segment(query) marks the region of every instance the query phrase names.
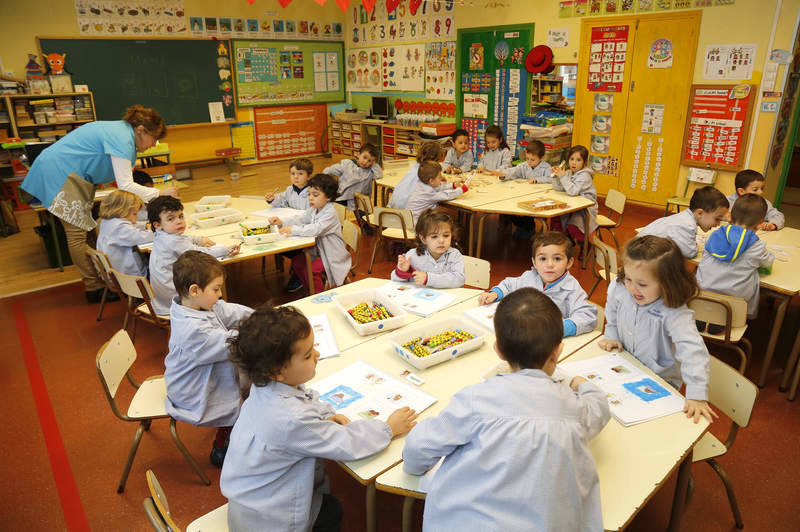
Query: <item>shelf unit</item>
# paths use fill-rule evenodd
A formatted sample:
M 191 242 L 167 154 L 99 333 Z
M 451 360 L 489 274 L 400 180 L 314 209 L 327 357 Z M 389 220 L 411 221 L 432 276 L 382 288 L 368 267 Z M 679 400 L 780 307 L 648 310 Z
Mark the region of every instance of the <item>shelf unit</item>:
M 561 77 L 551 76 L 531 76 L 531 106 L 535 106 L 542 103 L 555 103 L 559 102 L 562 96 L 563 84 Z
M 45 138 L 53 141 L 77 126 L 97 120 L 92 92 L 71 92 L 36 95 L 26 94 L 5 95 L 1 97 L 10 119 L 10 136 L 24 138 L 30 138 L 29 132 L 36 138 Z M 63 106 L 72 106 L 72 120 L 55 120 L 56 113 L 59 109 L 56 104 Z M 38 106 L 31 102 L 41 102 L 45 100 L 53 100 L 52 113 L 48 111 L 37 111 Z M 76 114 L 77 110 L 81 110 L 81 115 Z M 88 117 L 81 119 L 76 119 L 80 116 Z M 64 112 L 69 109 L 61 107 Z
M 406 126 L 394 124 L 382 124 L 382 154 L 384 160 L 389 160 L 409 158 L 416 158 L 421 141 L 419 135 L 421 128 L 414 126 Z
M 365 140 L 365 135 L 363 123 L 355 121 L 352 122 L 339 120 L 332 120 L 330 127 L 330 140 L 331 152 L 337 154 L 342 154 L 348 156 L 357 157 L 360 149 Z
M 421 129 L 415 126 L 405 126 L 394 124 L 377 124 L 373 122 L 367 122 L 332 120 L 330 127 L 330 144 L 332 153 L 355 157 L 364 143 L 371 142 L 376 143 L 381 155 L 381 160 L 389 160 L 411 158 L 415 158 L 421 143 L 419 136 Z M 376 137 L 375 132 L 377 127 L 379 133 Z

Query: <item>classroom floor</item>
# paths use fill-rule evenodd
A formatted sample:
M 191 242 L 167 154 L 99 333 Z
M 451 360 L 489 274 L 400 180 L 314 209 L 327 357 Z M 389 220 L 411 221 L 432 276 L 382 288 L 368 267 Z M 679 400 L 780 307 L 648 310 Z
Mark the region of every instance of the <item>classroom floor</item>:
M 63 275 L 51 269 L 22 275 L 31 277 L 20 285 L 44 286 L 67 281 L 65 285 L 0 299 L 0 349 L 4 354 L 0 368 L 0 386 L 12 400 L 5 419 L 5 447 L 0 465 L 10 479 L 0 503 L 0 511 L 7 530 L 150 530 L 141 504 L 148 492 L 143 472 L 152 468 L 168 495 L 173 517 L 182 525 L 226 502 L 219 491 L 219 471 L 207 462 L 214 429 L 178 425 L 181 437 L 213 482 L 209 488 L 201 484 L 170 440 L 166 421 L 157 422 L 144 435 L 124 493 L 116 494 L 116 486 L 136 426 L 114 418 L 100 386 L 93 361 L 99 347 L 122 325 L 123 303 L 108 304 L 102 322 L 95 321 L 98 306 L 85 303 L 80 282 L 70 282 L 68 269 Z M 800 431 L 800 404 L 788 402 L 777 387 L 797 326 L 786 326 L 777 347 L 775 365 L 756 405 L 750 427 L 741 431 L 732 452 L 719 460 L 733 481 L 747 530 L 799 530 L 800 524 L 795 486 L 800 464 L 796 436 Z M 694 466 L 695 493 L 683 518 L 683 530 L 723 531 L 734 527 L 723 486 L 708 466 Z M 267 273 L 262 276 L 259 261 L 232 264 L 228 270 L 230 300 L 251 305 L 288 302 L 295 297 L 282 290 L 288 274 L 275 271 L 274 261 L 267 261 Z M 498 237 L 511 231 L 495 217 L 487 224 L 484 257 L 492 260 L 492 283 L 530 268 L 529 244 Z M 258 168 L 258 176 L 244 177 L 238 183 L 214 182 L 214 176 L 198 176 L 182 196 L 188 201 L 209 193 L 255 194 L 286 182 L 285 164 Z M 334 464 L 328 464 L 333 492 L 344 502 L 344 531 L 364 531 L 364 488 Z M 140 323 L 135 342 L 139 356 L 132 371 L 139 378 L 162 373 L 167 340 L 165 332 Z M 667 527 L 674 484 L 673 477 L 647 503 L 627 529 L 647 532 Z M 402 497 L 377 492 L 378 531 L 400 531 Z M 618 236 L 622 244 L 633 236 L 634 230 L 660 214 L 657 210 L 628 206 Z M 748 329 L 756 354 L 748 375 L 757 376 L 771 318 L 767 311 Z M 28 227 L 14 246 L 33 254 L 41 245 Z M 366 237 L 359 257 L 358 278 L 365 277 L 374 238 Z M 393 265 L 386 252 L 380 252 L 371 276 L 386 278 Z M 592 275 L 576 263 L 571 270 L 586 288 L 592 286 Z M 800 305 L 794 300 L 784 323 L 797 325 Z M 729 426 L 721 420 L 711 430 L 723 440 Z M 603 305 L 606 284 L 602 283 L 591 300 Z M 415 530 L 421 529 L 423 503 L 416 503 Z M 122 383 L 120 399 L 123 405 L 130 398 L 130 387 Z M 5 277 L 0 284 L 7 294 L 16 290 Z M 3 276 L 12 264 L 4 259 Z M 314 165 L 325 166 L 329 160 L 317 160 Z M 9 247 L 0 240 L 0 253 Z

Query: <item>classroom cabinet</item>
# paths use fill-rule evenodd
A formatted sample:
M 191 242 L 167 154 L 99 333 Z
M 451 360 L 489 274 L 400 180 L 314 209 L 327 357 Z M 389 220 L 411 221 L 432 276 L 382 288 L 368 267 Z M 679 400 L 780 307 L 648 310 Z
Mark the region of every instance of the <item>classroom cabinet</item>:
M 407 126 L 395 124 L 381 124 L 332 120 L 330 126 L 330 151 L 335 154 L 339 154 L 351 157 L 357 157 L 361 146 L 368 142 L 373 143 L 378 149 L 382 161 L 409 158 L 415 158 L 421 143 L 420 134 L 421 129 L 416 126 Z
M 421 143 L 420 134 L 420 128 L 415 126 L 405 126 L 394 124 L 384 124 L 382 127 L 382 154 L 384 160 L 389 160 L 409 158 L 415 158 Z
M 356 121 L 352 122 L 340 120 L 332 120 L 330 127 L 330 145 L 332 153 L 337 154 L 345 155 L 349 157 L 357 157 L 365 138 L 365 134 L 362 123 Z
M 558 103 L 562 98 L 563 81 L 560 77 L 550 76 L 531 76 L 531 106 L 532 108 L 540 104 Z
M 90 91 L 79 93 L 59 93 L 40 95 L 22 94 L 2 95 L 3 104 L 8 113 L 10 130 L 9 135 L 15 137 L 19 137 L 26 141 L 54 142 L 76 127 L 96 120 L 96 116 L 93 95 Z M 0 123 L 0 130 L 5 127 Z

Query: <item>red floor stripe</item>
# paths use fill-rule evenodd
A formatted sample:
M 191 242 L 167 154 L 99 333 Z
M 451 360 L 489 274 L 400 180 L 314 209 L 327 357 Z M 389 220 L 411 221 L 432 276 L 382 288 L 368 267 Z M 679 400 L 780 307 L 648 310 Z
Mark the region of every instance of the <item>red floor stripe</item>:
M 68 531 L 89 531 L 90 529 L 57 423 L 38 360 L 22 301 L 14 301 L 12 305 L 18 335 L 24 358 L 33 397 L 37 411 L 61 505 Z

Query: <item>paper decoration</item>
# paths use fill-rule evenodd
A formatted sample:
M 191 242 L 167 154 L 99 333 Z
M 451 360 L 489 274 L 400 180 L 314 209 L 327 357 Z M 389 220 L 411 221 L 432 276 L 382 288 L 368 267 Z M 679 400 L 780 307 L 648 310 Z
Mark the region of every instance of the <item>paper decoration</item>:
M 568 18 L 573 16 L 573 0 L 563 0 L 559 2 L 559 18 Z
M 750 80 L 752 76 L 757 44 L 739 44 L 737 45 L 709 45 L 706 49 L 703 78 L 710 79 Z
M 591 135 L 590 150 L 592 152 L 602 154 L 608 154 L 609 150 L 610 142 L 610 137 L 603 135 Z
M 645 104 L 644 109 L 641 130 L 642 133 L 660 135 L 662 131 L 665 106 L 660 104 Z
M 462 118 L 462 128 L 468 131 L 471 149 L 474 155 L 478 158 L 485 151 L 485 132 L 489 125 L 488 120 L 483 120 L 471 118 Z M 488 105 L 488 95 L 484 95 L 487 100 L 487 107 Z M 464 112 L 466 117 L 466 105 Z
M 456 41 L 447 41 L 445 42 L 431 42 L 426 44 L 425 80 L 426 86 L 426 97 L 430 99 L 445 100 L 455 100 L 455 57 Z
M 610 133 L 611 129 L 612 120 L 610 115 L 594 114 L 592 121 L 592 133 Z
M 488 118 L 488 106 L 489 94 L 469 94 L 465 93 L 463 96 L 463 116 L 471 118 Z
M 629 27 L 625 26 L 598 27 L 592 28 L 590 48 L 590 58 L 588 78 L 588 87 L 589 91 L 612 92 L 621 92 L 624 80 L 625 64 L 627 56 L 627 43 Z
M 313 105 L 295 105 L 284 107 L 256 107 L 253 112 L 255 124 L 257 155 L 259 160 L 271 159 L 281 157 L 290 157 L 322 152 L 321 139 L 327 129 L 327 104 L 315 104 Z
M 359 91 L 380 92 L 382 89 L 382 62 L 381 60 L 382 48 L 365 48 L 361 49 L 351 49 L 347 54 L 347 91 Z
M 382 89 L 390 91 L 406 91 L 423 92 L 425 88 L 425 47 L 421 44 L 384 47 L 382 51 L 383 83 Z
M 119 0 L 115 1 L 75 0 L 75 11 L 80 35 L 102 35 L 119 36 L 134 35 L 143 37 L 154 36 L 166 36 L 185 37 L 189 34 L 183 0 L 165 2 L 158 0 L 145 0 L 134 3 Z
M 496 69 L 495 74 L 494 124 L 500 126 L 503 130 L 513 158 L 516 154 L 521 134 L 519 124 L 520 118 L 524 112 L 524 101 L 526 94 L 526 81 L 528 77 L 527 71 L 515 68 L 513 69 Z
M 614 96 L 610 94 L 598 94 L 594 96 L 594 111 L 599 112 L 609 112 L 609 113 L 613 111 L 613 102 Z
M 564 48 L 568 46 L 569 42 L 569 28 L 551 28 L 547 30 L 547 37 L 546 44 L 551 48 Z
M 648 68 L 671 68 L 673 63 L 673 43 L 668 39 L 663 38 L 655 40 L 651 45 L 648 57 Z

